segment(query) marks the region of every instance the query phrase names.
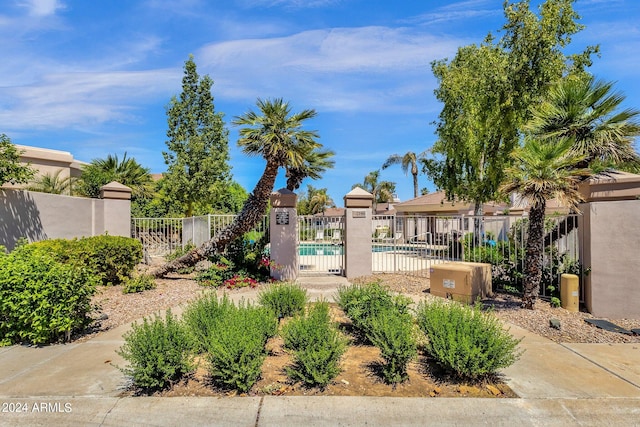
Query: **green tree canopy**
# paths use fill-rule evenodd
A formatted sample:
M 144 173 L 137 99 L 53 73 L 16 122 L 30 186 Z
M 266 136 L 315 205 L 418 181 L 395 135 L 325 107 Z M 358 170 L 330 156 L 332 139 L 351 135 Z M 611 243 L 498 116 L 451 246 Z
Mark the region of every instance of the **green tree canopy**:
M 564 53 L 570 42 L 572 36 L 584 27 L 577 22 L 579 16 L 572 7 L 575 0 L 546 0 L 539 7 L 539 16 L 532 11 L 528 0 L 513 3 L 504 2 L 506 22 L 503 28 L 504 36 L 496 43 L 490 34 L 480 46 L 472 45 L 460 48 L 453 60 L 434 61 L 432 70 L 440 83 L 435 95 L 443 104 L 436 131 L 438 139 L 433 148 L 436 158 L 424 161 L 424 171 L 431 177 L 438 188 L 444 189 L 450 199 L 454 197 L 475 202 L 475 214 L 482 214 L 482 204 L 499 197 L 498 188 L 504 177 L 504 171 L 511 161 L 510 154 L 521 138 L 523 126 L 531 116 L 530 106 L 542 100 L 551 86 L 566 74 L 585 74 L 584 68 L 591 65 L 591 56 L 599 51 L 597 47 L 589 46 L 581 53 L 568 55 Z
M 182 92 L 178 98 L 174 96 L 167 107 L 168 127 L 166 144 L 169 150 L 162 153 L 168 168 L 166 173 L 164 186 L 167 197 L 182 204 L 185 216 L 192 216 L 198 203 L 212 203 L 227 192 L 230 184 L 230 172 L 228 146 L 228 130 L 224 127 L 223 114 L 215 112 L 211 89 L 213 82 L 209 76 L 199 77 L 193 55 L 185 63 L 182 84 Z
M 20 163 L 20 157 L 21 153 L 14 144 L 13 144 L 8 136 L 4 134 L 0 134 L 0 186 L 6 183 L 19 184 L 23 184 L 28 183 L 33 176 L 35 172 L 29 165 L 24 165 Z
M 30 191 L 40 192 L 52 194 L 61 194 L 72 195 L 72 184 L 74 180 L 69 176 L 64 178 L 60 177 L 63 171 L 62 169 L 54 173 L 51 173 L 38 176 L 33 181 L 27 188 Z
M 299 188 L 304 179 L 309 178 L 315 180 L 320 179 L 323 174 L 326 170 L 334 167 L 335 161 L 331 158 L 336 154 L 331 150 L 324 150 L 312 147 L 308 147 L 308 152 L 303 155 L 303 161 L 301 165 L 297 166 L 290 166 L 286 167 L 287 187 L 290 191 L 294 191 Z

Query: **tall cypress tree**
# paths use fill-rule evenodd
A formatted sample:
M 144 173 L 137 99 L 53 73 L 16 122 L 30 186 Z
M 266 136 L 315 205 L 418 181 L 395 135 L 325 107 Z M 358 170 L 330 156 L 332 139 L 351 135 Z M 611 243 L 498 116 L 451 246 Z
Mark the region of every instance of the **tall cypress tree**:
M 193 216 L 196 204 L 206 204 L 225 192 L 230 183 L 230 168 L 229 163 L 228 132 L 223 121 L 223 114 L 215 112 L 214 101 L 211 91 L 213 81 L 207 74 L 200 79 L 192 54 L 185 63 L 182 84 L 182 92 L 178 98 L 173 96 L 167 108 L 168 123 L 167 142 L 168 151 L 162 153 L 169 170 L 165 174 L 165 189 L 168 198 L 183 204 L 185 216 Z

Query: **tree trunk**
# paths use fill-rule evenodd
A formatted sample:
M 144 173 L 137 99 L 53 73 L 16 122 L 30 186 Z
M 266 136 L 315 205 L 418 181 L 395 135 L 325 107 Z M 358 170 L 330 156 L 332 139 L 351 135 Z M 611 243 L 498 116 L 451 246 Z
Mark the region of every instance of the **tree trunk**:
M 222 252 L 228 244 L 253 228 L 262 218 L 266 211 L 270 195 L 273 190 L 279 167 L 276 162 L 268 161 L 263 174 L 245 203 L 242 210 L 233 223 L 223 229 L 201 246 L 174 260 L 154 269 L 150 270 L 147 274 L 157 278 L 162 277 L 169 273 L 186 267 L 190 267 L 216 253 Z
M 544 224 L 546 203 L 544 201 L 537 203 L 532 204 L 529 215 L 528 239 L 527 237 L 524 271 L 524 285 L 522 301 L 522 308 L 533 309 L 536 300 L 539 294 L 540 283 L 542 278 L 544 241 Z
M 482 225 L 483 207 L 483 203 L 475 200 L 474 205 L 474 232 L 473 236 L 474 246 L 479 246 L 482 242 L 482 236 L 483 232 Z
M 414 172 L 412 172 L 413 178 L 414 194 L 414 198 L 416 198 L 419 196 L 419 192 L 418 175 L 417 170 L 414 174 Z

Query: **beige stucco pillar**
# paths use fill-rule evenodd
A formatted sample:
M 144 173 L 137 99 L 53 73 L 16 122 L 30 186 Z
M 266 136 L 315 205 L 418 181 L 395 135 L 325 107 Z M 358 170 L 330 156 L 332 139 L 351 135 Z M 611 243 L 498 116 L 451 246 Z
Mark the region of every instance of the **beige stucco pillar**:
M 372 274 L 372 211 L 373 195 L 361 188 L 357 187 L 345 195 L 344 200 L 346 210 L 345 215 L 345 240 L 344 244 L 345 256 L 345 274 L 348 279 Z
M 588 272 L 583 276 L 584 286 L 584 299 L 587 310 L 595 316 L 614 318 L 640 318 L 640 282 L 638 278 L 640 262 L 640 199 L 640 176 L 626 173 L 615 173 L 608 177 L 593 179 L 581 184 L 581 191 L 587 202 L 580 205 L 579 230 L 581 245 L 580 259 L 583 267 Z
M 271 275 L 275 280 L 294 281 L 297 279 L 299 266 L 296 231 L 297 225 L 296 200 L 296 194 L 285 188 L 283 188 L 271 194 L 270 199 L 271 204 L 270 221 L 270 254 L 271 260 L 277 265 L 271 269 Z
M 102 203 L 96 203 L 94 207 L 96 211 L 94 215 L 93 235 L 104 234 L 106 231 L 109 235 L 130 237 L 131 233 L 131 188 L 117 182 L 113 181 L 100 188 L 100 199 L 102 199 Z

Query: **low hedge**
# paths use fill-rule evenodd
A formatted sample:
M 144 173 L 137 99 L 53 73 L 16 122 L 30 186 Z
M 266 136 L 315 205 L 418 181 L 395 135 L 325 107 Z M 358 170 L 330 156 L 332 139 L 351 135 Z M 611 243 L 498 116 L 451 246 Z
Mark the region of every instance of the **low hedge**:
M 127 280 L 135 267 L 142 259 L 142 244 L 137 239 L 119 236 L 102 235 L 77 239 L 54 239 L 33 243 L 28 245 L 50 254 L 57 260 L 66 264 L 80 264 L 91 270 L 94 274 L 98 275 L 103 285 L 118 285 Z
M 54 256 L 31 245 L 21 245 L 8 255 L 0 250 L 0 345 L 8 345 L 21 342 L 29 342 L 35 344 L 45 344 L 64 339 L 69 339 L 72 332 L 82 329 L 92 321 L 88 315 L 91 310 L 90 300 L 99 281 L 93 272 L 81 265 L 60 263 Z

